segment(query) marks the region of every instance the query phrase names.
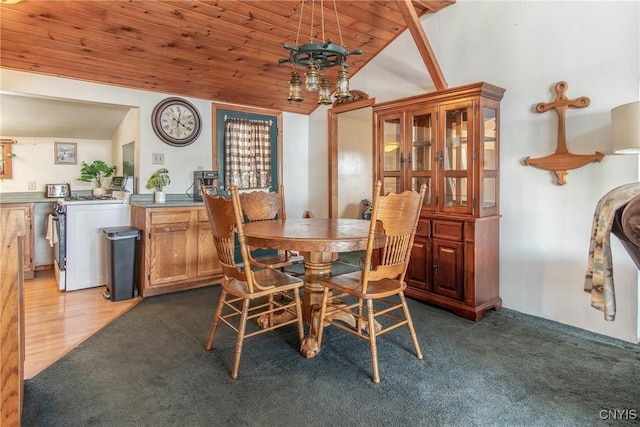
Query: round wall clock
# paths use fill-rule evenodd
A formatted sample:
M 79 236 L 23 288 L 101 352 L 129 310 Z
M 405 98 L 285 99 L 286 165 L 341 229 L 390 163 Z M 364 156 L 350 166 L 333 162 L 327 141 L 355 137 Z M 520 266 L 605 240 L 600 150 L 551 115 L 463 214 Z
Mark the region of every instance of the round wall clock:
M 201 118 L 195 106 L 183 99 L 179 98 L 167 98 L 159 103 L 154 109 L 152 113 L 152 127 L 157 136 L 164 142 L 173 146 L 180 147 L 188 145 L 195 141 L 199 135 L 201 130 Z

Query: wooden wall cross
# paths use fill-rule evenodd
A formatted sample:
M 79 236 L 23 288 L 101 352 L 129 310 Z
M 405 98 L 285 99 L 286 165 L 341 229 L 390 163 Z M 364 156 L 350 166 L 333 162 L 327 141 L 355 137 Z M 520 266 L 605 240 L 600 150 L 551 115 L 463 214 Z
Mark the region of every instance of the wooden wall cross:
M 565 115 L 568 108 L 584 108 L 590 105 L 590 99 L 587 97 L 582 97 L 572 100 L 568 99 L 566 93 L 568 86 L 567 82 L 562 81 L 556 84 L 555 88 L 557 95 L 555 100 L 550 103 L 537 103 L 535 111 L 539 113 L 545 112 L 551 109 L 556 109 L 558 116 L 558 139 L 556 151 L 554 154 L 545 157 L 532 159 L 528 157 L 524 160 L 524 164 L 555 172 L 559 185 L 564 185 L 566 182 L 566 176 L 569 170 L 578 168 L 592 162 L 600 162 L 605 155 L 597 151 L 595 154 L 583 155 L 573 154 L 568 151 L 566 146 L 565 125 Z

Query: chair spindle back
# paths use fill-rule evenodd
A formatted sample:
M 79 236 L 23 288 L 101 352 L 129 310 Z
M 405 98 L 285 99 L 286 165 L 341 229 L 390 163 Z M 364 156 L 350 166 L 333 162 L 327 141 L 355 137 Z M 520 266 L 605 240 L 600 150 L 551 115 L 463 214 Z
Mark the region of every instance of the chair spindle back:
M 378 181 L 375 186 L 368 240 L 364 266 L 362 272 L 362 280 L 363 292 L 366 293 L 367 281 L 376 281 L 384 278 L 397 279 L 402 283 L 407 270 L 419 217 L 420 211 L 426 190 L 426 184 L 421 185 L 419 192 L 411 191 L 406 191 L 398 194 L 390 193 L 384 196 L 380 195 L 382 182 Z M 384 244 L 380 249 L 380 257 L 379 262 L 373 270 L 371 267 L 376 235 L 380 230 L 384 230 Z

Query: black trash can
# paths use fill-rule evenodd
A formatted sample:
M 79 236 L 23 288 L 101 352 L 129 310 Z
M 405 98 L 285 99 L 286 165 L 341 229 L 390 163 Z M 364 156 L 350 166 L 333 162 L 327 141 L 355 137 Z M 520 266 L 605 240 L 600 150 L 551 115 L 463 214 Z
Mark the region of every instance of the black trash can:
M 106 289 L 103 295 L 107 300 L 116 301 L 130 299 L 138 295 L 138 275 L 136 274 L 137 254 L 137 243 L 140 238 L 140 232 L 137 228 L 125 226 L 127 227 L 116 227 L 103 229 L 106 239 L 106 262 L 107 278 Z

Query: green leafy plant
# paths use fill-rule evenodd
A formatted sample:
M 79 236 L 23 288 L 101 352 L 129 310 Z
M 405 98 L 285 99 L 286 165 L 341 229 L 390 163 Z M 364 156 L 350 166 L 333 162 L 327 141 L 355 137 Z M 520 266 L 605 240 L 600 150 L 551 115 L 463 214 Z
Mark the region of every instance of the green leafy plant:
M 6 157 L 13 158 L 11 157 L 16 157 L 16 154 L 12 152 L 10 152 L 6 154 Z M 4 158 L 0 158 L 0 164 L 3 164 L 5 160 Z
M 102 185 L 104 178 L 112 176 L 116 171 L 116 165 L 109 166 L 103 161 L 99 160 L 95 160 L 90 164 L 85 163 L 87 162 L 82 162 L 81 175 L 79 179 L 80 181 L 89 182 L 94 182 L 98 187 L 102 187 Z
M 170 179 L 168 169 L 162 168 L 156 171 L 149 179 L 147 183 L 146 188 L 150 189 L 154 189 L 157 191 L 163 191 L 164 187 L 170 184 Z

